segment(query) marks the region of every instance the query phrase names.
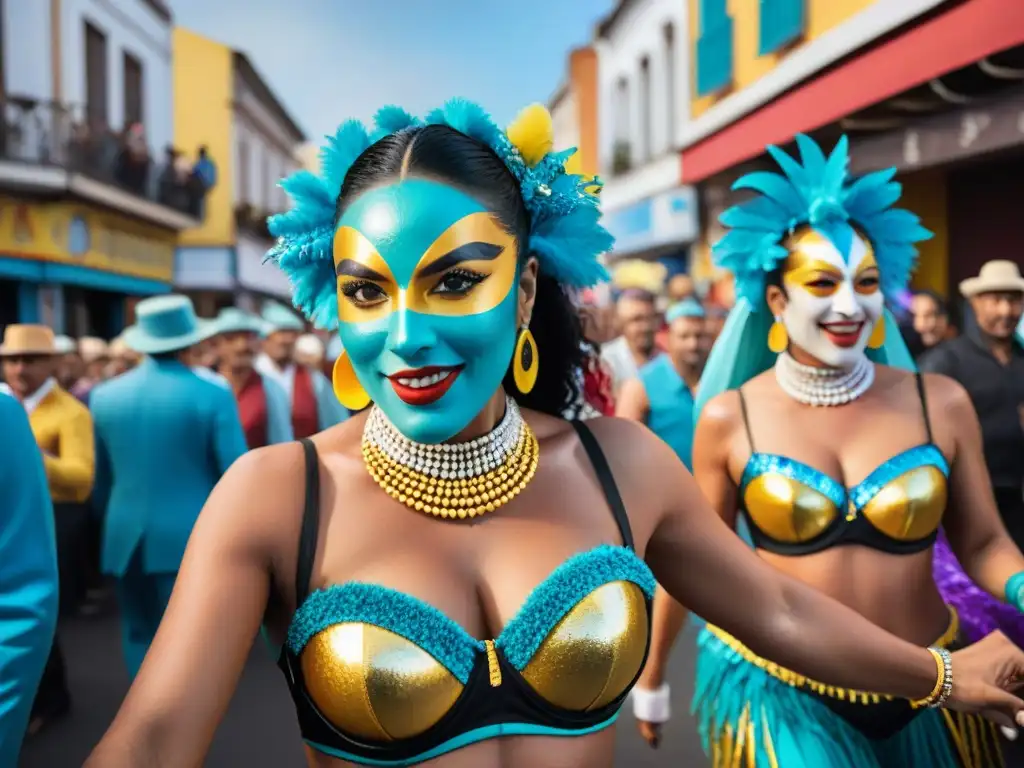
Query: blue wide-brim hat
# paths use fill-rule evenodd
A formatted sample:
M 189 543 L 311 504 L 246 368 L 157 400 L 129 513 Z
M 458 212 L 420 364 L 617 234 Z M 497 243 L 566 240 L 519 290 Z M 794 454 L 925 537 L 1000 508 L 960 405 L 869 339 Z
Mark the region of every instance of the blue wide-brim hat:
M 197 317 L 191 300 L 185 296 L 172 294 L 141 300 L 135 307 L 136 323 L 125 330 L 121 338 L 128 347 L 142 354 L 160 354 L 182 350 L 201 342 L 214 334 L 213 324 Z
M 289 309 L 275 302 L 267 302 L 264 306 L 261 315 L 264 325 L 261 333 L 266 336 L 279 331 L 289 331 L 301 333 L 305 332 L 305 323 Z
M 246 332 L 260 334 L 264 332 L 265 324 L 262 320 L 240 309 L 233 307 L 229 307 L 222 310 L 213 322 L 215 334 L 230 333 L 242 333 Z

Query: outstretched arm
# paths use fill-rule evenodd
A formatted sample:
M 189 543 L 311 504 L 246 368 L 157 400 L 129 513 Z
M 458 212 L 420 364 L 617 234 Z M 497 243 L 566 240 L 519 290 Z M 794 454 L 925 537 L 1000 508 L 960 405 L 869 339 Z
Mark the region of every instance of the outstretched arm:
M 973 406 L 966 391 L 956 382 L 943 376 L 927 376 L 926 381 L 929 405 L 942 415 L 942 420 L 933 419 L 932 424 L 943 424 L 955 446 L 949 481 L 949 502 L 943 525 L 952 548 L 968 576 L 986 591 L 1001 600 L 1006 599 L 1006 585 L 1011 576 L 1024 571 L 1024 557 L 1007 532 L 998 512 L 984 456 L 981 429 Z
M 755 653 L 809 677 L 833 685 L 883 693 L 915 700 L 927 698 L 936 685 L 937 671 L 933 654 L 882 630 L 852 610 L 769 566 L 737 537 L 706 502 L 695 482 L 672 451 L 648 432 L 622 420 L 615 428 L 605 427 L 606 446 L 617 440 L 614 452 L 621 469 L 633 471 L 632 486 L 642 485 L 658 512 L 655 519 L 643 521 L 653 529 L 644 554 L 657 580 L 674 598 L 744 642 Z M 1006 691 L 1015 675 L 1024 676 L 1024 654 L 1000 636 L 954 654 L 955 683 L 949 705 L 971 711 L 986 709 L 1007 726 L 1024 710 L 1024 702 Z
M 712 507 L 731 529 L 735 528 L 737 514 L 736 493 L 727 464 L 732 428 L 728 415 L 730 409 L 720 399 L 709 404 L 706 410 L 714 416 L 699 420 L 695 434 L 693 452 L 694 477 L 701 491 Z M 663 684 L 665 667 L 675 641 L 684 624 L 688 614 L 687 609 L 659 586 L 655 597 L 650 650 L 648 660 L 637 687 L 655 691 Z
M 288 445 L 250 452 L 236 462 L 213 491 L 192 533 L 167 611 L 139 673 L 111 727 L 85 764 L 86 768 L 136 768 L 159 765 L 178 766 L 201 765 L 236 686 L 266 610 L 279 542 L 291 539 L 291 526 L 297 538 L 298 525 L 280 512 L 299 508 L 301 501 L 302 457 L 296 446 Z

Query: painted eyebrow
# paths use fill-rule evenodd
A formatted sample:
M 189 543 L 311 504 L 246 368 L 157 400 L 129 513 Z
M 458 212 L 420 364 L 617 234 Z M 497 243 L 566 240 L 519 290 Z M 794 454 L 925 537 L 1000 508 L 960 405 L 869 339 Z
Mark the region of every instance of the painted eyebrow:
M 492 243 L 482 242 L 471 242 L 460 246 L 447 253 L 418 271 L 420 277 L 426 277 L 443 272 L 458 264 L 467 261 L 489 261 L 493 260 L 504 251 L 504 247 Z
M 336 271 L 337 276 L 343 275 L 358 278 L 383 282 L 387 280 L 387 277 L 370 268 L 351 259 L 344 259 L 337 264 Z

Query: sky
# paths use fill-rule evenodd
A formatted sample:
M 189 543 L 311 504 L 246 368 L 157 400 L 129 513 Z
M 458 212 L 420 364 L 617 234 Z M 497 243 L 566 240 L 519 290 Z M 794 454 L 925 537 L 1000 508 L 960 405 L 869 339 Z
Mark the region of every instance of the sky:
M 378 107 L 395 103 L 420 116 L 455 95 L 478 101 L 503 125 L 511 121 L 522 107 L 534 102 L 546 103 L 565 77 L 568 51 L 590 41 L 594 25 L 615 6 L 614 0 L 371 0 L 169 0 L 177 24 L 244 51 L 309 138 L 317 143 L 347 118 L 370 119 Z

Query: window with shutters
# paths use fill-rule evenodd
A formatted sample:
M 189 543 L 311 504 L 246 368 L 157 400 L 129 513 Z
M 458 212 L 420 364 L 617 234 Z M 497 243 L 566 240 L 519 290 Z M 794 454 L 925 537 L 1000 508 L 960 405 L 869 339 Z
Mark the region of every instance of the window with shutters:
M 805 32 L 806 18 L 806 0 L 759 0 L 760 17 L 759 30 L 759 56 L 775 52 L 800 39 Z
M 733 19 L 728 15 L 727 0 L 699 0 L 699 11 L 700 33 L 696 45 L 696 88 L 698 96 L 708 95 L 731 85 L 733 74 Z
M 94 126 L 105 127 L 109 126 L 107 60 L 107 40 L 106 35 L 90 23 L 84 22 L 85 46 L 86 94 L 86 112 L 89 123 Z
M 124 120 L 126 125 L 144 122 L 143 91 L 143 67 L 141 61 L 125 51 L 123 55 Z

